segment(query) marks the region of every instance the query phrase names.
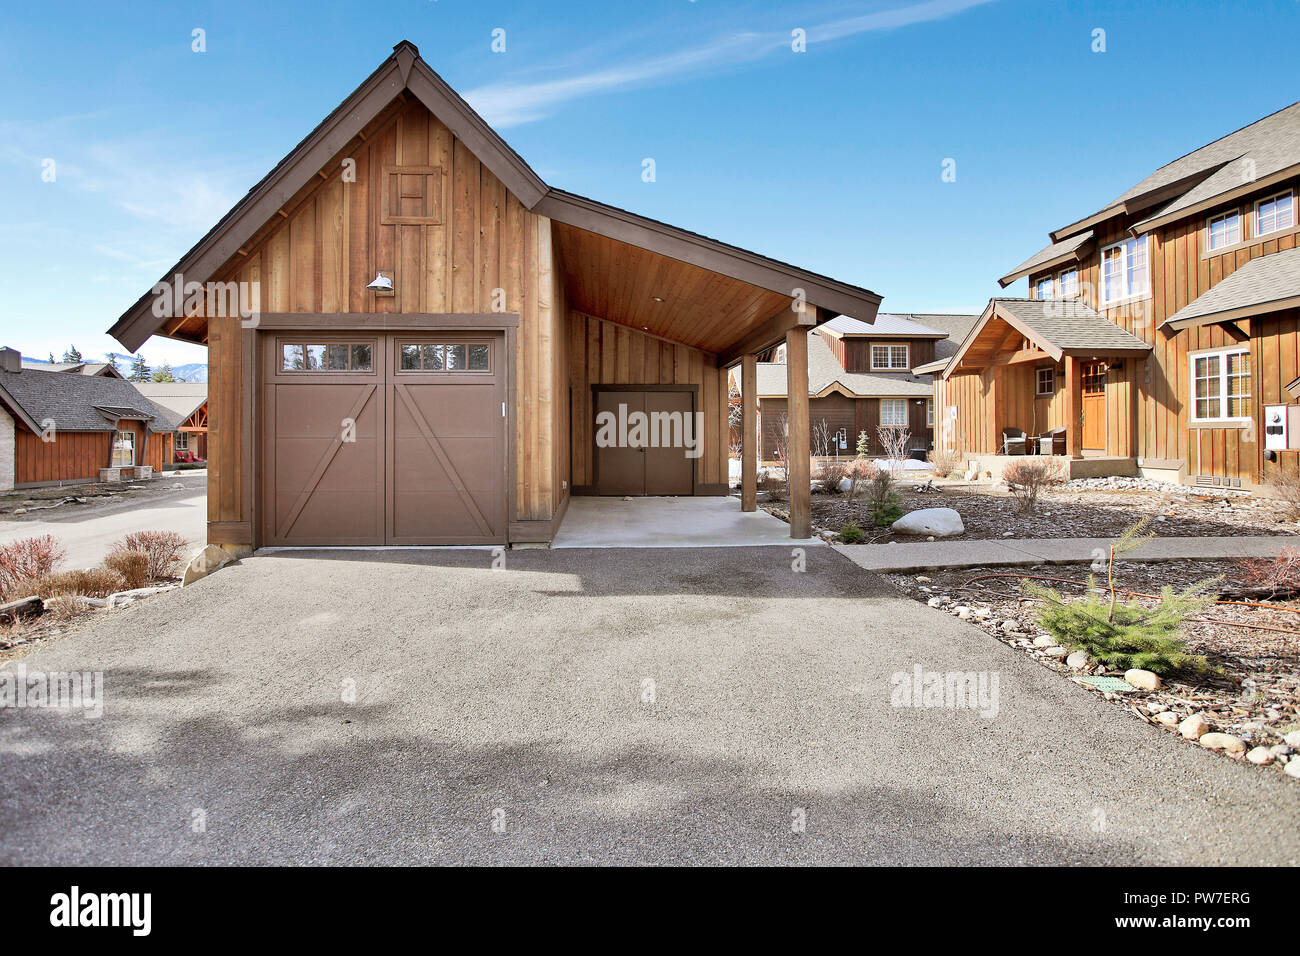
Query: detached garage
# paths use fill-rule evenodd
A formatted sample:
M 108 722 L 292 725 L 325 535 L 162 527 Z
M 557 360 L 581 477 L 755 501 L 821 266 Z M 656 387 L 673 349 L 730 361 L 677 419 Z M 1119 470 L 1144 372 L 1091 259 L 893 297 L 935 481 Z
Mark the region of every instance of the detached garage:
M 785 340 L 793 394 L 806 394 L 806 331 L 839 314 L 873 322 L 880 298 L 863 289 L 548 186 L 404 43 L 114 325 L 109 332 L 133 352 L 155 333 L 208 346 L 209 541 L 238 554 L 260 546 L 343 546 L 549 543 L 573 495 L 720 495 L 728 493 L 728 368 L 737 364 L 752 383 L 757 353 Z M 635 427 L 601 438 L 602 412 L 627 424 L 641 415 L 664 429 L 647 440 Z M 742 509 L 754 509 L 754 443 L 748 441 Z M 791 535 L 808 536 L 807 499 L 795 490 Z M 791 428 L 792 457 L 808 437 Z

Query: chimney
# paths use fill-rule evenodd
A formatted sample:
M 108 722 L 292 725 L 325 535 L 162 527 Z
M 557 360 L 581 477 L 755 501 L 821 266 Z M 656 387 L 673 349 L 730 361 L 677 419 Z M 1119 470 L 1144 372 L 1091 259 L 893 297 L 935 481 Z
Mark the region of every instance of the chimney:
M 6 347 L 0 349 L 0 371 L 12 372 L 16 373 L 21 371 L 21 353 L 15 349 Z

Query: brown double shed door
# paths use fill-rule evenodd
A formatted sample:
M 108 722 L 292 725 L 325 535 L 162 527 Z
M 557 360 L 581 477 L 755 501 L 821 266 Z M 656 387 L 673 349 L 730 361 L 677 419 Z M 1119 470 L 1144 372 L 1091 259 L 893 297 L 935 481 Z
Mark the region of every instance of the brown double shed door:
M 354 333 L 308 334 L 268 333 L 263 336 L 262 473 L 262 543 L 273 546 L 336 546 L 490 544 L 506 542 L 507 419 L 504 414 L 507 374 L 504 338 L 501 334 L 425 331 L 398 334 Z
M 621 390 L 597 388 L 593 402 L 597 425 L 593 427 L 596 495 L 606 496 L 688 496 L 694 494 L 695 458 L 688 457 L 684 447 L 633 447 L 622 445 L 601 446 L 599 424 L 601 413 L 609 413 L 617 420 L 625 420 L 637 412 L 649 417 L 657 413 L 675 413 L 692 422 L 695 409 L 695 392 L 686 390 L 638 389 Z M 695 434 L 695 441 L 702 442 L 704 436 Z

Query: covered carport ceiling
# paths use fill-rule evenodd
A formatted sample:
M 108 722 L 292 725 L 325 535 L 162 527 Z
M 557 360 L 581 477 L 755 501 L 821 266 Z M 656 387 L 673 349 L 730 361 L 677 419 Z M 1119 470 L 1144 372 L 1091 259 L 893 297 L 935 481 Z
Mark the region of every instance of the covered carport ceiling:
M 721 353 L 791 305 L 791 295 L 774 292 L 665 255 L 556 221 L 552 226 L 571 309 L 713 353 Z

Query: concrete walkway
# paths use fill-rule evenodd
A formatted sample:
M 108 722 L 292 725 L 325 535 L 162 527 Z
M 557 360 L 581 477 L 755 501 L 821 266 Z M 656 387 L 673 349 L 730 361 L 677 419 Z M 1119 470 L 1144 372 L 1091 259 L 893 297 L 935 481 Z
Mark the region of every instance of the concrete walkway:
M 739 499 L 731 496 L 689 497 L 635 497 L 631 498 L 574 496 L 552 544 L 553 549 L 584 548 L 644 548 L 731 547 L 784 545 L 806 547 L 822 544 L 819 539 L 791 540 L 789 524 L 760 509 L 754 512 L 742 513 Z
M 836 549 L 862 568 L 874 571 L 909 572 L 959 567 L 1024 566 L 1089 562 L 1106 554 L 1113 538 L 967 540 L 878 545 L 834 545 Z M 1300 536 L 1281 535 L 1253 537 L 1159 537 L 1152 539 L 1126 556 L 1127 560 L 1158 561 L 1234 559 L 1249 557 L 1273 557 L 1286 546 L 1300 547 Z

